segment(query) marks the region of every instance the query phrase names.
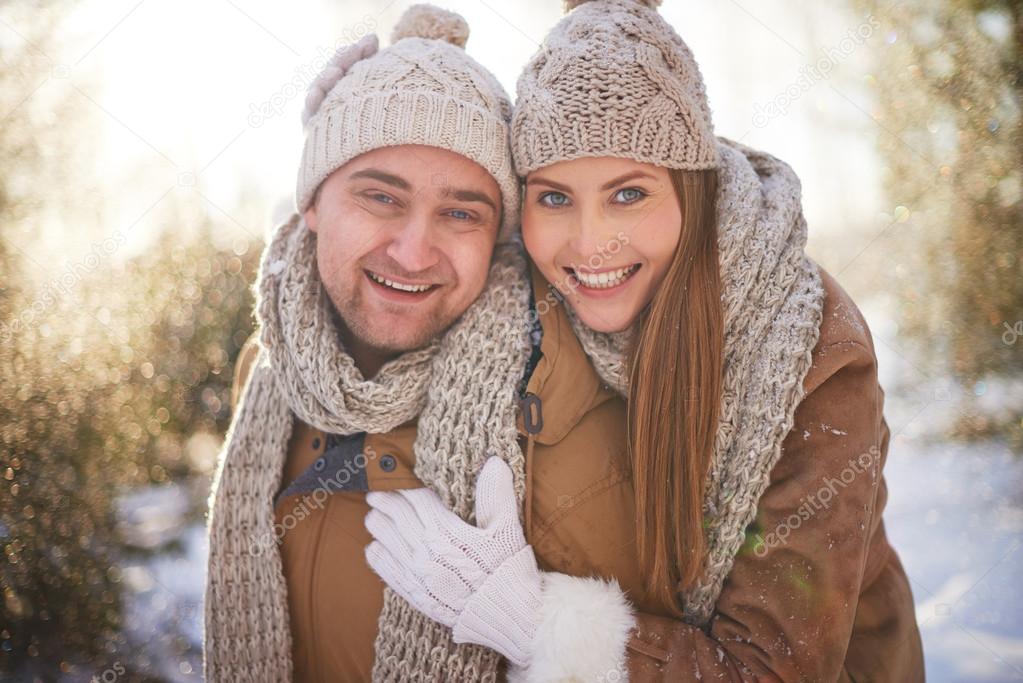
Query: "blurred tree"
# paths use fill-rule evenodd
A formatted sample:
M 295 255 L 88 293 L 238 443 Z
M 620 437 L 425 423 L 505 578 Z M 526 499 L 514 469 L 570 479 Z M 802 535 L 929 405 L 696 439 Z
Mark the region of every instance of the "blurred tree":
M 35 2 L 5 4 L 5 19 L 18 27 L 18 40 L 0 40 L 0 272 L 0 567 L 0 677 L 55 679 L 65 673 L 91 675 L 114 669 L 120 680 L 156 680 L 152 659 L 162 640 L 172 640 L 165 649 L 197 664 L 202 656 L 176 630 L 148 634 L 147 648 L 134 647 L 124 630 L 125 582 L 120 568 L 126 559 L 148 551 L 126 543 L 117 520 L 119 494 L 137 487 L 204 480 L 212 466 L 210 449 L 189 449 L 190 440 L 197 434 L 219 440 L 229 422 L 229 392 L 234 357 L 253 328 L 251 284 L 254 280 L 260 245 L 242 239 L 218 247 L 213 238 L 227 227 L 202 216 L 192 192 L 162 215 L 160 237 L 133 259 L 113 258 L 124 236 L 67 199 L 77 181 L 61 171 L 76 150 L 74 127 L 95 125 L 80 97 L 35 103 L 33 95 L 54 69 L 55 11 L 38 12 Z M 40 213 L 56 205 L 69 226 L 109 236 L 58 273 L 51 263 L 39 263 L 34 226 Z M 198 485 L 191 521 L 201 521 L 209 486 Z M 47 126 L 47 115 L 78 124 Z M 185 613 L 172 603 L 166 611 Z
M 853 0 L 857 7 L 875 14 L 882 26 L 877 73 L 868 79 L 877 91 L 876 119 L 889 134 L 879 136 L 880 151 L 886 166 L 883 182 L 895 211 L 891 225 L 882 238 L 898 289 L 899 322 L 904 338 L 911 340 L 933 368 L 950 366 L 956 379 L 971 393 L 982 394 L 991 383 L 1023 382 L 1023 80 L 1023 5 L 1017 0 Z M 1009 409 L 994 413 L 967 411 L 951 430 L 960 436 L 1003 434 L 1017 447 L 1023 445 L 1023 414 Z
M 46 53 L 52 46 L 55 24 L 50 13 L 32 15 L 33 5 L 10 7 L 22 29 L 17 39 L 0 41 L 0 116 L 0 223 L 5 227 L 0 243 L 0 445 L 0 541 L 4 553 L 0 566 L 0 670 L 23 671 L 23 663 L 49 661 L 48 667 L 58 667 L 63 659 L 57 648 L 64 642 L 70 652 L 95 653 L 116 624 L 119 601 L 107 571 L 110 564 L 109 547 L 102 541 L 112 528 L 108 499 L 99 488 L 83 486 L 86 476 L 101 477 L 97 463 L 74 457 L 81 438 L 81 423 L 68 413 L 82 400 L 69 385 L 54 384 L 54 362 L 39 351 L 50 345 L 50 328 L 39 320 L 49 301 L 41 292 L 37 297 L 28 269 L 33 268 L 11 226 L 20 225 L 47 200 L 42 186 L 25 180 L 47 178 L 60 182 L 60 173 L 50 176 L 45 150 L 56 141 L 34 118 L 30 96 L 46 82 L 54 65 Z M 67 114 L 68 102 L 61 102 L 56 114 Z

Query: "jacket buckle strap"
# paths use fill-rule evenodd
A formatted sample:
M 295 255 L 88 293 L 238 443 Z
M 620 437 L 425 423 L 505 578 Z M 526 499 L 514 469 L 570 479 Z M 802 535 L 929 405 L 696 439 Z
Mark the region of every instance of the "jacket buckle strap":
M 523 425 L 527 434 L 533 436 L 539 433 L 543 428 L 542 400 L 535 394 L 528 392 L 520 402 L 520 408 L 523 418 Z

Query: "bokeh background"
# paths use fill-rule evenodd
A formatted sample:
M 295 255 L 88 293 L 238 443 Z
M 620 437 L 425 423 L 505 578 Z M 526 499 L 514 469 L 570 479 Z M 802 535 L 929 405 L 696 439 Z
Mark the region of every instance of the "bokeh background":
M 290 211 L 301 138 L 299 119 L 306 86 L 335 48 L 374 30 L 384 38 L 409 2 L 197 0 L 7 0 L 0 10 L 0 680 L 194 681 L 200 679 L 205 515 L 212 468 L 229 419 L 229 392 L 234 358 L 253 328 L 251 287 L 259 254 L 271 228 Z M 811 255 L 850 291 L 868 319 L 876 343 L 890 429 L 886 525 L 912 582 L 931 681 L 1023 681 L 1023 249 L 1023 6 L 1016 0 L 834 0 L 824 4 L 785 0 L 667 0 L 661 10 L 691 47 L 702 67 L 718 133 L 788 160 L 802 178 Z M 518 71 L 562 12 L 558 1 L 451 0 L 439 3 L 463 14 L 473 30 L 467 48 L 513 93 Z

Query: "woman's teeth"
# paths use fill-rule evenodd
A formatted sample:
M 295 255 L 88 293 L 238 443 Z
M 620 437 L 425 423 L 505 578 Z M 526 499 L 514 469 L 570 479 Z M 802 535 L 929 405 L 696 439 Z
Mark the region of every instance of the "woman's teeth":
M 367 271 L 368 276 L 374 281 L 385 286 L 401 291 L 416 293 L 423 292 L 431 288 L 433 285 L 412 285 L 395 282 L 377 275 L 371 272 Z
M 574 275 L 583 286 L 590 288 L 600 289 L 618 286 L 624 282 L 639 268 L 639 263 L 613 271 L 609 271 L 595 274 L 591 273 L 586 273 L 576 270 L 572 271 Z

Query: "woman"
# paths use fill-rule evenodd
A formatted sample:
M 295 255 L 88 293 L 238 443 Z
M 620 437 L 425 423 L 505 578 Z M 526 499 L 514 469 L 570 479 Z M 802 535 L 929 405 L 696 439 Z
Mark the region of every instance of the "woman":
M 370 495 L 368 562 L 390 586 L 426 614 L 452 627 L 454 641 L 485 645 L 508 657 L 511 680 L 763 680 L 920 681 L 925 676 L 911 590 L 897 555 L 886 540 L 881 514 L 887 496 L 882 473 L 889 437 L 871 337 L 860 312 L 834 279 L 806 257 L 799 180 L 783 161 L 715 136 L 699 70 L 687 46 L 656 12 L 656 1 L 600 0 L 581 4 L 554 28 L 519 80 L 512 138 L 517 170 L 524 179 L 523 238 L 533 262 L 534 299 L 543 334 L 540 350 L 546 378 L 577 361 L 562 338 L 552 360 L 549 339 L 569 324 L 599 377 L 618 394 L 625 411 L 604 413 L 624 433 L 617 459 L 627 476 L 590 482 L 593 453 L 534 454 L 532 435 L 527 444 L 527 479 L 535 491 L 569 485 L 571 475 L 557 474 L 558 461 L 570 462 L 582 481 L 560 511 L 544 510 L 528 492 L 524 525 L 518 519 L 511 474 L 500 458 L 488 460 L 477 482 L 475 526 L 450 513 L 428 489 Z M 544 419 L 574 399 L 564 391 L 541 403 Z M 592 402 L 567 409 L 585 417 L 599 408 Z M 526 401 L 524 422 L 536 423 L 535 407 Z M 577 419 L 562 431 L 593 430 Z

